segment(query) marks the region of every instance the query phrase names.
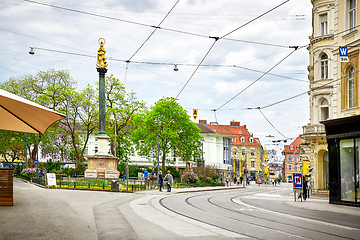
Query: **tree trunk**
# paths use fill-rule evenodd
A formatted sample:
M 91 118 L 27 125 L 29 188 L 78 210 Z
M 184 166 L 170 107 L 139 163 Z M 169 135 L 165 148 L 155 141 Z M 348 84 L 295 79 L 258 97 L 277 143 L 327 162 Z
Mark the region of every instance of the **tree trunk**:
M 162 155 L 162 170 L 163 174 L 167 174 L 165 172 L 165 157 L 166 157 L 164 153 Z

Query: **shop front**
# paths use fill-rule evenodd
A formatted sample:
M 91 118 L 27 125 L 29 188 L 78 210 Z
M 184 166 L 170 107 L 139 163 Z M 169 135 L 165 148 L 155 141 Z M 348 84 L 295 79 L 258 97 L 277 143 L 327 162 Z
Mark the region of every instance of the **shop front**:
M 325 126 L 329 153 L 329 174 L 330 196 L 330 203 L 339 204 L 358 206 L 360 207 L 359 174 L 360 170 L 360 159 L 359 155 L 360 151 L 360 116 L 354 116 L 339 119 L 335 119 L 322 122 Z

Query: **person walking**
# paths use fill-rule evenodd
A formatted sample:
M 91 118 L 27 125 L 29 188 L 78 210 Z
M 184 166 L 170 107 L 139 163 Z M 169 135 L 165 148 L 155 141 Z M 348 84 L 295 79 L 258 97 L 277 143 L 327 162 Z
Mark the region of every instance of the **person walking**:
M 169 170 L 165 176 L 164 181 L 167 181 L 167 191 L 170 192 L 171 192 L 171 186 L 173 181 L 173 177 L 170 173 L 170 172 Z
M 159 171 L 158 177 L 159 191 L 162 191 L 163 180 L 162 171 Z
M 306 202 L 307 194 L 307 182 L 308 182 L 305 176 L 303 176 L 303 198 Z

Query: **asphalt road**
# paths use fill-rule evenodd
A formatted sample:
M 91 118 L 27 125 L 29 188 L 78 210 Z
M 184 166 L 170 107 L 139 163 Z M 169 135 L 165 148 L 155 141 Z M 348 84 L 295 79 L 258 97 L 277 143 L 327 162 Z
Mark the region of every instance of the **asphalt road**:
M 0 239 L 102 239 L 215 239 L 327 239 L 360 239 L 360 208 L 334 205 L 329 205 L 325 199 L 310 198 L 305 202 L 294 202 L 290 186 L 285 184 L 279 187 L 266 186 L 260 187 L 253 185 L 245 188 L 239 187 L 232 188 L 220 187 L 216 188 L 174 189 L 172 193 L 160 192 L 155 190 L 135 193 L 121 193 L 94 191 L 50 189 L 42 188 L 14 179 L 14 207 L 0 207 Z

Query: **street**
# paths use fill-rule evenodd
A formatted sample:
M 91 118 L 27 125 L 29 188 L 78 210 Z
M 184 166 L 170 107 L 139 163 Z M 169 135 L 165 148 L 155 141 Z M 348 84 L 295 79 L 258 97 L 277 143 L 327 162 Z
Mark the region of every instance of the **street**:
M 32 184 L 14 179 L 14 207 L 0 207 L 0 239 L 160 239 L 164 238 L 175 239 L 350 239 L 360 239 L 360 208 L 328 204 L 326 199 L 312 197 L 305 202 L 294 202 L 291 185 L 282 183 L 279 187 L 250 185 L 245 188 L 236 186 L 207 188 L 175 189 L 170 193 L 155 190 L 133 193 L 69 190 L 40 188 Z

